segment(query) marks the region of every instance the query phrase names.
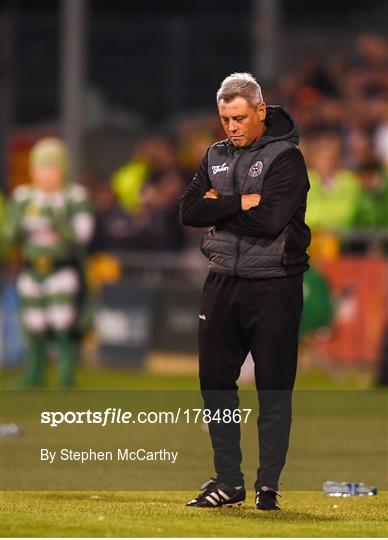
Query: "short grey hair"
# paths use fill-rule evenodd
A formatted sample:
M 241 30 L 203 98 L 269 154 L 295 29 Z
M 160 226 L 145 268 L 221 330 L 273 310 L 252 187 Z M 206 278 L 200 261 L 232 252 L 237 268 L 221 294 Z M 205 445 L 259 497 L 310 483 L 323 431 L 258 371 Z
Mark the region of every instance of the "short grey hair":
M 251 105 L 255 107 L 263 102 L 263 98 L 261 88 L 257 81 L 250 73 L 245 72 L 239 73 L 237 72 L 230 75 L 224 79 L 216 95 L 218 105 L 221 99 L 227 102 L 232 100 L 236 97 L 242 97 L 248 101 Z

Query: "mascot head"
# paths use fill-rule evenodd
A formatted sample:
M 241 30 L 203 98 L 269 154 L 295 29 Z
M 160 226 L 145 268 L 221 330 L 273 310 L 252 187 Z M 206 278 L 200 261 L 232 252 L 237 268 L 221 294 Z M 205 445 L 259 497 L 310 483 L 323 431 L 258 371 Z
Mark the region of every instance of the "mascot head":
M 29 158 L 30 173 L 34 184 L 38 189 L 49 192 L 57 191 L 62 188 L 67 175 L 68 163 L 68 153 L 64 142 L 58 138 L 44 138 L 37 142 L 32 148 Z

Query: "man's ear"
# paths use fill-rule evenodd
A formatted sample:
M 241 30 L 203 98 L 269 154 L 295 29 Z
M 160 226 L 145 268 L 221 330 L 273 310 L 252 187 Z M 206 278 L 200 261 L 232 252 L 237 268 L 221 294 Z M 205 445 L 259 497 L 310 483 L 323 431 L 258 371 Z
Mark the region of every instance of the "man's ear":
M 257 107 L 257 111 L 259 115 L 261 122 L 264 122 L 266 117 L 266 106 L 264 102 L 261 102 Z

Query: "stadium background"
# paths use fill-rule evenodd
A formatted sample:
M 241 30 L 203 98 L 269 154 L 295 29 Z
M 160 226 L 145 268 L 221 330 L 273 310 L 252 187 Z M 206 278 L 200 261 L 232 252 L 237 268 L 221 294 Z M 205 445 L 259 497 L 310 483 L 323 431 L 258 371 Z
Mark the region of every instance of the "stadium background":
M 387 244 L 386 225 L 387 183 L 387 43 L 383 33 L 388 7 L 381 1 L 342 3 L 327 2 L 321 6 L 302 1 L 189 1 L 184 3 L 149 1 L 144 6 L 125 1 L 29 2 L 1 2 L 2 77 L 1 124 L 1 188 L 5 198 L 13 187 L 28 181 L 27 153 L 35 141 L 46 135 L 64 135 L 71 149 L 73 178 L 89 188 L 97 221 L 96 234 L 90 247 L 89 274 L 95 305 L 95 329 L 85 337 L 82 366 L 140 367 L 150 371 L 195 372 L 197 307 L 207 262 L 198 250 L 201 232 L 180 228 L 178 216 L 178 200 L 209 144 L 223 137 L 217 118 L 214 94 L 221 80 L 232 71 L 252 71 L 262 85 L 266 102 L 283 104 L 297 119 L 301 132 L 302 147 L 315 188 L 310 192 L 308 221 L 314 233 L 310 253 L 314 270 L 306 278 L 306 306 L 302 329 L 301 368 L 333 374 L 362 374 L 368 382 L 385 381 L 382 365 L 386 350 L 385 285 Z M 5 369 L 21 365 L 22 341 L 17 326 L 17 300 L 12 283 L 18 267 L 17 257 L 11 255 L 2 292 Z M 330 179 L 331 187 L 322 195 L 322 179 Z
M 89 188 L 98 224 L 89 254 L 89 285 L 93 294 L 94 327 L 84 338 L 77 386 L 91 392 L 55 392 L 55 351 L 49 371 L 49 392 L 11 391 L 20 373 L 23 349 L 14 284 L 19 267 L 17 252 L 2 253 L 1 317 L 2 423 L 16 422 L 20 436 L 1 439 L 3 484 L 0 530 L 2 536 L 93 536 L 97 537 L 276 536 L 386 536 L 386 393 L 373 389 L 376 382 L 387 384 L 386 343 L 387 169 L 387 3 L 381 0 L 343 2 L 298 0 L 149 0 L 145 3 L 123 0 L 0 0 L 0 171 L 1 205 L 15 186 L 28 181 L 28 151 L 37 140 L 48 135 L 64 135 L 71 149 L 73 179 Z M 292 442 L 288 466 L 296 482 L 282 486 L 282 513 L 258 518 L 253 506 L 253 492 L 242 509 L 213 513 L 188 512 L 183 505 L 189 494 L 176 491 L 145 491 L 141 477 L 130 488 L 144 491 L 106 491 L 109 477 L 94 469 L 87 479 L 93 483 L 88 492 L 75 471 L 48 470 L 49 489 L 63 490 L 70 485 L 79 491 L 30 491 L 45 488 L 46 476 L 30 465 L 37 447 L 41 445 L 42 426 L 36 426 L 35 409 L 49 402 L 65 409 L 92 398 L 95 407 L 132 399 L 138 389 L 142 408 L 162 401 L 163 390 L 197 390 L 196 335 L 199 295 L 207 265 L 199 250 L 201 232 L 179 227 L 177 202 L 208 145 L 222 137 L 214 97 L 221 80 L 232 71 L 251 71 L 262 84 L 266 103 L 280 103 L 293 114 L 301 127 L 302 145 L 315 188 L 309 218 L 314 235 L 310 252 L 314 269 L 306 276 L 305 301 Z M 380 491 L 378 497 L 325 498 L 320 491 L 322 481 L 331 479 L 375 482 Z M 184 441 L 207 466 L 211 460 L 207 434 L 202 428 Z M 88 434 L 69 426 L 69 431 L 55 431 L 52 445 L 92 444 Z M 248 362 L 239 387 L 252 390 L 252 373 Z M 256 467 L 253 436 L 243 453 Z M 195 463 L 182 477 L 202 481 Z M 322 195 L 321 177 L 332 180 L 332 188 Z M 127 473 L 124 484 L 122 490 L 132 483 Z M 166 403 L 174 399 L 174 392 L 168 391 Z

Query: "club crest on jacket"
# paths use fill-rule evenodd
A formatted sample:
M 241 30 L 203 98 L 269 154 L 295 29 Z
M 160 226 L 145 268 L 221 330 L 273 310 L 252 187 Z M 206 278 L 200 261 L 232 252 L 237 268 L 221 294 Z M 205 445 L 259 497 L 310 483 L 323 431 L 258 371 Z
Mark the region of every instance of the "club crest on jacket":
M 262 161 L 258 161 L 254 163 L 249 170 L 248 175 L 252 177 L 256 177 L 260 175 L 262 171 L 263 167 L 263 165 Z

